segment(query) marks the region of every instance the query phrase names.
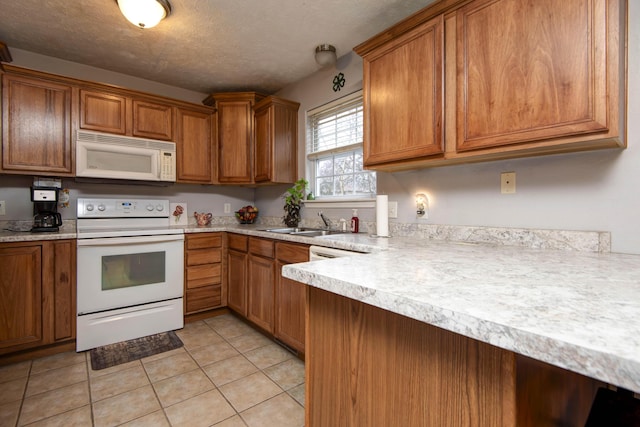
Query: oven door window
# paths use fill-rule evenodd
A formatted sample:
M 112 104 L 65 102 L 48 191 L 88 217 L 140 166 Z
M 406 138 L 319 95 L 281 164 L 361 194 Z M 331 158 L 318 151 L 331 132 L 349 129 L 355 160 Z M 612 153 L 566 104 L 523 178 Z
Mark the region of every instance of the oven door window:
M 102 291 L 133 287 L 157 283 L 161 283 L 165 282 L 165 272 L 166 254 L 164 250 L 157 252 L 137 253 L 131 254 L 102 256 Z

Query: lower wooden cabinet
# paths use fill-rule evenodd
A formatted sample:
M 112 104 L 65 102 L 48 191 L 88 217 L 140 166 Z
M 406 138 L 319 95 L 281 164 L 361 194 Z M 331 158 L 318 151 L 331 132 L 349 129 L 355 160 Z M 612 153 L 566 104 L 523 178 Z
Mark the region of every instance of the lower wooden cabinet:
M 308 261 L 308 245 L 285 242 L 272 239 L 245 236 L 229 233 L 227 239 L 228 250 L 227 255 L 227 280 L 228 306 L 246 319 L 297 351 L 304 353 L 305 331 L 306 285 L 281 277 L 282 265 Z
M 185 314 L 191 314 L 224 306 L 226 302 L 226 294 L 222 282 L 222 233 L 198 233 L 185 235 L 185 295 L 184 299 L 185 309 Z
M 272 240 L 253 237 L 249 237 L 248 271 L 247 292 L 248 299 L 247 312 L 247 318 L 252 322 L 264 330 L 270 333 L 274 333 L 274 318 L 275 272 L 274 251 L 274 243 Z
M 281 276 L 282 265 L 309 261 L 309 249 L 308 245 L 283 242 L 276 242 L 276 289 L 275 304 L 276 308 L 275 331 L 276 338 L 298 351 L 304 354 L 305 346 L 305 320 L 306 292 L 307 286 L 303 284 Z
M 247 252 L 248 246 L 248 237 L 239 235 L 227 233 L 227 284 L 228 306 L 236 312 L 245 317 L 247 316 L 247 293 L 246 289 L 247 285 L 247 262 L 248 256 Z
M 5 354 L 69 340 L 75 339 L 76 296 L 75 291 L 76 249 L 74 240 L 54 240 L 0 244 L 0 354 Z

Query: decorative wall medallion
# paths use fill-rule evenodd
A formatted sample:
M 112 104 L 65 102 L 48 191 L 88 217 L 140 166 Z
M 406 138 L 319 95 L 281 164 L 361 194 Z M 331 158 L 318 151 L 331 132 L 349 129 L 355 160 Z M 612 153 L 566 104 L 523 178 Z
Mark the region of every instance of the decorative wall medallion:
M 343 86 L 344 88 L 345 82 L 344 73 L 340 73 L 334 77 L 333 82 L 333 88 L 334 92 L 340 91 Z

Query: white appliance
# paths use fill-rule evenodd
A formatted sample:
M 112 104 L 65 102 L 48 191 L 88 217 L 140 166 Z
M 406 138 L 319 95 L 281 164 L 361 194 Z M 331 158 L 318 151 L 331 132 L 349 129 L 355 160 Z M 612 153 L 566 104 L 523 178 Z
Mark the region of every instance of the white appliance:
M 360 255 L 364 255 L 364 253 L 351 251 L 318 246 L 313 245 L 309 247 L 309 260 L 312 261 L 327 259 L 342 257 Z
M 171 142 L 115 135 L 83 130 L 78 130 L 76 141 L 76 176 L 80 177 L 172 182 L 176 182 L 176 144 Z
M 115 199 L 79 198 L 77 209 L 77 329 L 76 351 L 81 351 L 113 343 L 176 329 L 183 328 L 184 244 L 183 229 L 169 227 L 169 201 L 150 199 Z

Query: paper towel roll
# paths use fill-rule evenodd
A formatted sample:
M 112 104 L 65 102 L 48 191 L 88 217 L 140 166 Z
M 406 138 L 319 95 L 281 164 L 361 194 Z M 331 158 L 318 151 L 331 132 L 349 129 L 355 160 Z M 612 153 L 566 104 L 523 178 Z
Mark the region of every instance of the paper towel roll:
M 388 218 L 388 195 L 377 195 L 376 198 L 376 232 L 377 236 L 384 237 L 389 237 Z

